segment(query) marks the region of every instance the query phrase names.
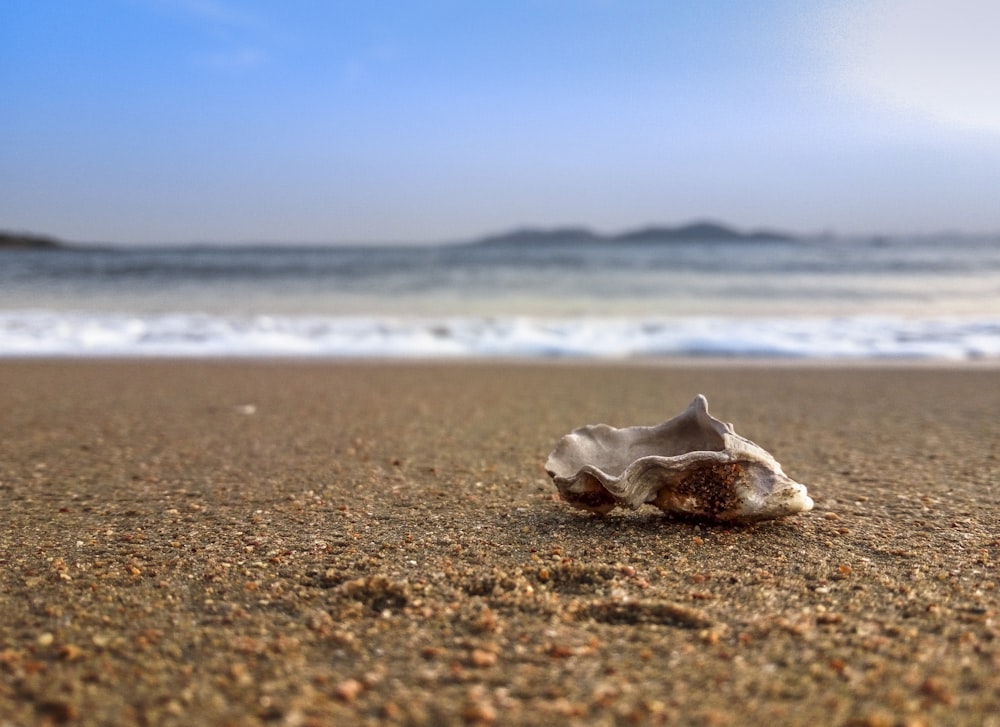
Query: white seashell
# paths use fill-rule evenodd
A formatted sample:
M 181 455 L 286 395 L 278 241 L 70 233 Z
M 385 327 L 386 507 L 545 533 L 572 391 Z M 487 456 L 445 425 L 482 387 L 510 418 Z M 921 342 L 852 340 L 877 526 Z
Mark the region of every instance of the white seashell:
M 561 438 L 544 465 L 564 500 L 576 507 L 603 514 L 619 505 L 632 509 L 647 503 L 674 514 L 724 522 L 741 522 L 770 519 L 811 510 L 814 504 L 805 487 L 786 476 L 777 461 L 761 447 L 735 433 L 732 426 L 709 415 L 707 399 L 699 394 L 681 415 L 653 427 L 638 426 L 618 429 L 602 424 L 585 426 Z

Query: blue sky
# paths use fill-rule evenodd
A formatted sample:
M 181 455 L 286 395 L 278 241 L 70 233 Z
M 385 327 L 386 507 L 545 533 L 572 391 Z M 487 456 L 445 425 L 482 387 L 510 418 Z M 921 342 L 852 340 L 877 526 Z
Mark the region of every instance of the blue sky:
M 957 229 L 980 233 L 1000 231 L 1000 97 L 995 80 L 1000 54 L 993 35 L 1000 24 L 1000 4 L 992 0 L 453 0 L 7 0 L 0 9 L 0 182 L 0 229 L 34 230 L 80 241 L 140 242 L 243 241 L 339 242 L 457 240 L 523 225 L 582 224 L 607 233 L 648 224 L 715 218 L 742 227 L 770 226 L 799 232 L 904 233 Z

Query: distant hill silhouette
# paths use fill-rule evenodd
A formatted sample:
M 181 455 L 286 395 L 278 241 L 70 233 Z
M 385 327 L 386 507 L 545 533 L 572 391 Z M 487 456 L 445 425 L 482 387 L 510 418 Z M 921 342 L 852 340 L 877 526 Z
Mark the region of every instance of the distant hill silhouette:
M 650 226 L 614 235 L 602 235 L 582 227 L 569 227 L 549 229 L 535 228 L 521 228 L 508 233 L 487 236 L 469 244 L 491 246 L 497 245 L 587 243 L 635 242 L 650 243 L 673 242 L 796 241 L 795 237 L 785 233 L 767 230 L 757 230 L 745 232 L 720 224 L 707 222 L 698 222 L 677 226 Z
M 463 244 L 469 246 L 572 245 L 606 245 L 618 242 L 652 244 L 683 242 L 713 242 L 798 241 L 795 237 L 785 233 L 768 230 L 741 231 L 725 225 L 711 222 L 696 222 L 677 226 L 664 226 L 654 225 L 609 235 L 597 233 L 585 227 L 573 226 L 550 228 L 521 227 L 509 232 L 486 236 Z M 34 233 L 5 231 L 0 230 L 0 250 L 54 250 L 81 249 L 81 245 L 74 243 L 70 245 L 54 237 Z M 95 249 L 92 245 L 87 244 L 86 249 Z
M 20 233 L 4 231 L 0 231 L 0 250 L 5 249 L 62 249 L 64 246 L 61 242 L 53 238 L 29 233 Z
M 611 239 L 626 241 L 648 241 L 652 242 L 673 240 L 680 241 L 758 241 L 762 240 L 773 241 L 791 241 L 796 239 L 787 234 L 773 231 L 759 230 L 748 232 L 742 232 L 720 224 L 705 222 L 699 222 L 675 227 L 651 226 L 615 236 Z
M 600 242 L 608 239 L 585 228 L 579 227 L 567 227 L 565 228 L 544 229 L 536 228 L 520 228 L 507 233 L 488 236 L 475 241 L 470 244 L 479 245 L 504 245 L 579 242 Z

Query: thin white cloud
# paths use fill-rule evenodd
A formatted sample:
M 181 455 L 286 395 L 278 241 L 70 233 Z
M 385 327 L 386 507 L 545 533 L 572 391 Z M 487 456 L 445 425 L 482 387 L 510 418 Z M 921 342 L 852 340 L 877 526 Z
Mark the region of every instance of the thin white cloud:
M 388 43 L 372 46 L 361 54 L 350 57 L 344 62 L 341 74 L 341 81 L 344 86 L 355 87 L 363 84 L 380 69 L 390 65 L 398 59 L 399 53 L 397 46 Z
M 925 116 L 955 127 L 1000 132 L 1000 87 L 995 76 L 1000 66 L 1000 45 L 996 36 L 1000 23 L 1000 3 L 995 0 L 842 0 L 823 18 L 826 47 L 837 78 L 849 91 L 876 104 Z
M 223 51 L 200 54 L 195 57 L 195 62 L 200 65 L 224 70 L 228 69 L 233 70 L 248 69 L 261 65 L 266 62 L 267 56 L 263 51 L 252 48 L 242 48 L 229 51 Z
M 241 23 L 247 19 L 244 14 L 216 0 L 178 0 L 178 4 L 188 12 L 208 20 L 227 23 Z
M 188 55 L 189 61 L 200 67 L 228 70 L 250 69 L 265 64 L 272 55 L 265 49 L 273 45 L 274 34 L 265 19 L 224 0 L 132 0 L 163 14 L 176 18 L 182 18 L 210 46 L 206 50 Z
M 177 13 L 199 20 L 225 25 L 251 25 L 255 22 L 253 16 L 247 13 L 219 0 L 143 0 L 147 5 L 166 11 Z

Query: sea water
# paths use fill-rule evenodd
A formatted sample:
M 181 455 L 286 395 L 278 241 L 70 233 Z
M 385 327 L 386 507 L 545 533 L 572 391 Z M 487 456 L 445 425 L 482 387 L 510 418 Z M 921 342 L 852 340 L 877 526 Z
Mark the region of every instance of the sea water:
M 610 358 L 647 357 L 919 358 L 963 360 L 1000 358 L 1000 239 L 940 235 L 913 239 L 769 241 L 558 242 L 481 245 L 375 246 L 130 247 L 0 252 L 0 356 L 557 357 Z

